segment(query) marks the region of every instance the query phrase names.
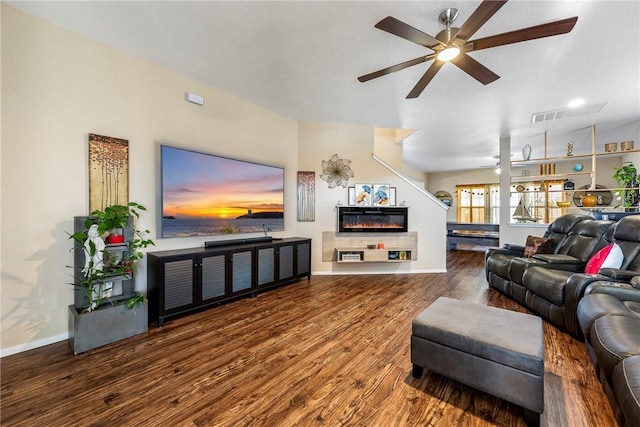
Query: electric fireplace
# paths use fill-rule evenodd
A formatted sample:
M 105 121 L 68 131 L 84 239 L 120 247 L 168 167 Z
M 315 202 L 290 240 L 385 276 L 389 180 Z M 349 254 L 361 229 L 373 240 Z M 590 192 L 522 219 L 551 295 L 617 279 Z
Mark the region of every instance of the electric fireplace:
M 383 232 L 387 233 L 394 232 L 408 232 L 408 208 L 404 207 L 338 207 L 338 232 Z

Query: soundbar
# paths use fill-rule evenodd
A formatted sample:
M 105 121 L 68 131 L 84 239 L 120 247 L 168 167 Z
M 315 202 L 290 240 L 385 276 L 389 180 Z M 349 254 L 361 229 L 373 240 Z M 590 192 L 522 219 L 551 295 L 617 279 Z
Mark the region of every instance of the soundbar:
M 269 236 L 265 236 L 263 237 L 259 237 L 242 239 L 226 240 L 206 241 L 204 245 L 206 249 L 207 248 L 224 246 L 251 243 L 266 242 L 270 242 L 275 239 Z

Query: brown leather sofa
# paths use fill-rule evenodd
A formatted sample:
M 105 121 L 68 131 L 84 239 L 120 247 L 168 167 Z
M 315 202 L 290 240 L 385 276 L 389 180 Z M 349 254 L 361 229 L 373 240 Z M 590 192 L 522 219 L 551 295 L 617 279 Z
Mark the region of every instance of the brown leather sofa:
M 577 337 L 582 339 L 582 333 L 577 320 L 577 306 L 588 285 L 599 280 L 607 280 L 615 282 L 629 281 L 632 276 L 640 274 L 640 215 L 626 216 L 618 222 L 598 220 L 578 215 L 566 215 L 559 218 L 550 225 L 545 233 L 545 237 L 553 238 L 556 243 L 552 254 L 537 254 L 530 258 L 522 258 L 522 252 L 512 246 L 487 251 L 485 268 L 489 285 L 537 313 L 553 324 Z M 582 273 L 587 262 L 596 252 L 612 242 L 617 243 L 623 251 L 624 261 L 621 269 L 603 269 L 597 274 L 588 274 Z
M 630 283 L 605 281 L 597 281 L 590 284 L 585 290 L 585 294 L 578 305 L 577 314 L 580 326 L 585 338 L 587 349 L 592 360 L 597 374 L 620 426 L 640 426 L 640 276 L 631 278 Z

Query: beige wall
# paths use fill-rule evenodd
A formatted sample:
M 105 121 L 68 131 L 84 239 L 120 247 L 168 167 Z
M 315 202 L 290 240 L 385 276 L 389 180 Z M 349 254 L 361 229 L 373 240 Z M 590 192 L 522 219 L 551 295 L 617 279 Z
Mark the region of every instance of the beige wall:
M 337 202 L 347 205 L 347 189 L 340 187 L 329 189 L 326 181 L 316 178 L 316 221 L 306 223 L 298 223 L 298 230 L 301 235 L 313 235 L 313 269 L 315 274 L 324 273 L 353 273 L 442 272 L 446 267 L 446 230 L 445 223 L 446 211 L 439 203 L 435 203 L 399 177 L 390 174 L 386 168 L 372 158 L 372 153 L 390 158 L 392 162 L 398 159 L 393 150 L 399 149 L 397 145 L 384 147 L 384 137 L 376 138 L 374 129 L 370 127 L 339 124 L 323 124 L 302 122 L 299 127 L 299 170 L 314 170 L 318 178 L 322 170 L 320 161 L 329 159 L 335 152 L 342 159 L 349 159 L 355 176 L 348 184 L 361 183 L 387 183 L 397 188 L 397 203 L 404 202 L 409 208 L 409 230 L 418 232 L 418 260 L 410 263 L 340 264 L 322 261 L 322 231 L 335 231 L 337 222 Z
M 321 231 L 335 229 L 335 205 L 339 200 L 346 205 L 346 188 L 331 189 L 320 179 L 321 161 L 335 153 L 352 160 L 357 179 L 367 182 L 387 182 L 398 187 L 398 197 L 410 206 L 410 221 L 424 233 L 419 244 L 420 262 L 403 264 L 401 271 L 443 271 L 445 267 L 444 227 L 427 227 L 435 219 L 444 223 L 444 211 L 417 193 L 373 160 L 374 129 L 360 126 L 302 123 L 286 118 L 198 82 L 74 34 L 2 4 L 1 184 L 2 188 L 1 241 L 1 354 L 5 355 L 67 339 L 67 307 L 73 300 L 70 269 L 65 266 L 72 265 L 71 242 L 68 238 L 74 216 L 88 214 L 88 132 L 128 139 L 130 146 L 130 199 L 146 206 L 149 210 L 141 219 L 140 227 L 150 229 L 158 250 L 199 246 L 216 237 L 161 239 L 157 237 L 158 199 L 158 144 L 162 143 L 242 159 L 285 167 L 285 231 L 274 236 L 310 236 L 314 242 L 312 272 L 331 273 L 337 265 L 321 262 Z M 296 217 L 296 174 L 299 169 L 316 171 L 316 222 L 299 222 Z M 205 107 L 200 107 L 183 100 L 186 91 L 205 96 Z M 143 262 L 136 278 L 136 289 L 146 292 L 146 270 Z M 397 272 L 387 264 L 368 264 L 367 272 Z
M 95 133 L 128 139 L 130 146 L 130 199 L 150 208 L 141 220 L 141 227 L 150 229 L 158 250 L 202 245 L 204 238 L 157 239 L 157 148 L 158 142 L 285 167 L 286 172 L 285 235 L 297 235 L 295 215 L 298 123 L 205 85 L 86 39 L 15 10 L 2 4 L 2 290 L 2 349 L 4 353 L 67 338 L 67 305 L 72 303 L 71 270 L 64 266 L 72 264 L 71 244 L 66 233 L 72 231 L 73 216 L 88 214 L 87 133 Z M 205 96 L 206 106 L 200 107 L 183 100 L 186 90 Z M 137 278 L 137 289 L 146 291 L 144 261 Z

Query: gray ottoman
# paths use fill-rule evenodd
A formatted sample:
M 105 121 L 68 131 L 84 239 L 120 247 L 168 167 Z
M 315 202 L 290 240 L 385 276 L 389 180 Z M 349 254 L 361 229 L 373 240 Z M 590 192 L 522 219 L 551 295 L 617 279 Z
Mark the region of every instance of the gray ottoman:
M 523 407 L 528 424 L 539 424 L 540 415 L 544 409 L 544 345 L 541 319 L 535 316 L 444 297 L 440 297 L 412 321 L 411 357 L 414 378 L 420 378 L 425 368 Z

